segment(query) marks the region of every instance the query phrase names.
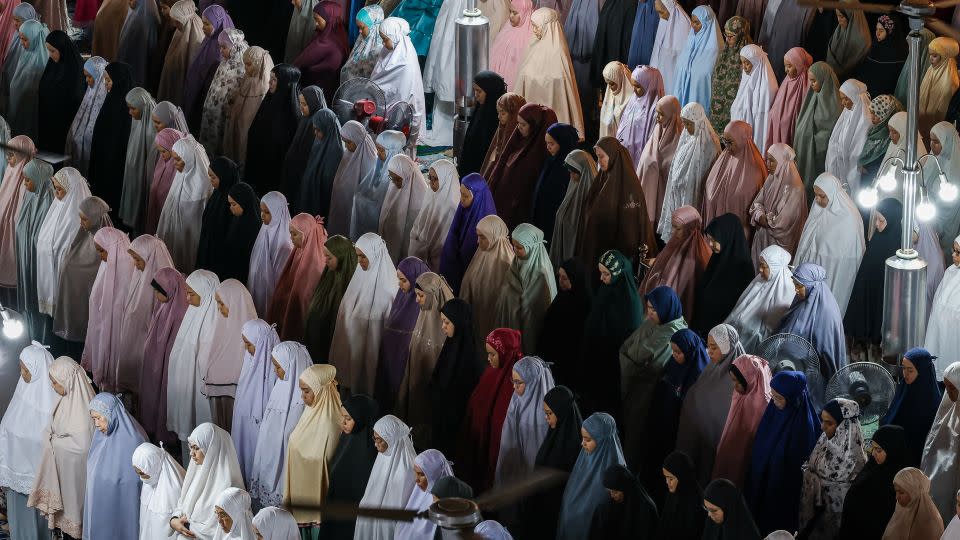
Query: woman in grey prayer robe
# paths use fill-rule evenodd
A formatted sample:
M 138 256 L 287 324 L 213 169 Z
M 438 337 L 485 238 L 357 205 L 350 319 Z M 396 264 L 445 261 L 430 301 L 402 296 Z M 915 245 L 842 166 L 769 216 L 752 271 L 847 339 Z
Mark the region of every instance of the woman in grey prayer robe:
M 156 0 L 130 0 L 133 4 L 129 10 L 121 30 L 118 44 L 116 61 L 127 63 L 130 67 L 132 79 L 135 86 L 147 85 L 147 75 L 151 56 L 157 44 L 160 25 L 160 17 Z
M 150 94 L 145 89 L 138 87 L 130 90 L 126 96 L 126 102 L 131 112 L 137 111 L 136 115 L 132 114 L 131 128 L 128 140 L 122 192 L 118 214 L 123 224 L 134 230 L 142 230 L 148 187 L 151 183 L 157 158 L 157 148 L 155 142 L 157 132 L 151 119 L 156 103 Z
M 399 131 L 387 130 L 378 135 L 375 142 L 378 160 L 374 174 L 362 177 L 357 187 L 353 202 L 353 212 L 351 217 L 350 236 L 351 240 L 355 241 L 362 235 L 368 232 L 378 232 L 381 211 L 388 187 L 391 182 L 388 169 L 388 164 L 393 157 L 403 152 L 406 144 L 406 136 Z
M 33 158 L 24 168 L 22 175 L 27 192 L 21 203 L 21 209 L 16 225 L 17 267 L 17 300 L 31 336 L 41 336 L 42 324 L 37 293 L 36 252 L 37 239 L 41 225 L 54 198 L 52 184 L 53 168 L 50 164 Z

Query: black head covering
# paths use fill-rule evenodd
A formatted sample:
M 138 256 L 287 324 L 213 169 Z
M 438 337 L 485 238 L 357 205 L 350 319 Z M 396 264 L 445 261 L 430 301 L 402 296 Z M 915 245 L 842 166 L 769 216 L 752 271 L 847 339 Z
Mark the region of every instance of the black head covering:
M 821 10 L 814 10 L 813 17 L 802 45 L 805 50 L 812 56 L 814 62 L 826 60 L 827 49 L 831 39 L 838 25 L 838 21 L 834 10 L 830 9 L 825 9 Z
M 638 2 L 631 0 L 609 0 L 603 4 L 599 14 L 593 52 L 590 61 L 590 79 L 596 89 L 604 88 L 606 84 L 603 77 L 603 68 L 611 61 L 627 62 L 632 37 L 633 25 L 637 10 Z
M 622 465 L 617 464 L 609 466 L 603 473 L 602 483 L 605 488 L 622 492 L 625 496 L 619 504 L 608 498 L 597 509 L 592 519 L 590 536 L 592 540 L 650 538 L 656 529 L 658 519 L 656 505 L 635 475 Z
M 250 185 L 240 182 L 231 187 L 228 194 L 243 210 L 242 215 L 238 217 L 230 213 L 224 251 L 224 256 L 220 276 L 221 281 L 232 278 L 246 283 L 251 253 L 262 225 L 259 199 Z
M 458 498 L 469 499 L 473 498 L 473 491 L 470 485 L 453 476 L 447 476 L 437 480 L 432 488 L 431 493 L 440 499 L 449 498 Z
M 64 31 L 56 30 L 47 35 L 46 42 L 60 52 L 59 63 L 49 58 L 39 84 L 38 97 L 38 113 L 41 127 L 37 143 L 38 149 L 59 152 L 63 151 L 67 133 L 85 93 L 86 83 L 83 73 L 83 60 L 77 47 Z
M 462 299 L 455 298 L 446 302 L 440 312 L 454 324 L 454 336 L 446 338 L 433 371 L 430 384 L 431 403 L 434 416 L 434 446 L 446 455 L 453 455 L 456 449 L 455 443 L 469 398 L 479 378 L 481 371 L 480 355 L 474 326 L 471 306 Z
M 225 241 L 231 216 L 229 209 L 228 195 L 230 191 L 239 181 L 239 170 L 236 164 L 230 159 L 224 156 L 219 156 L 210 163 L 210 168 L 219 179 L 219 185 L 213 191 L 208 199 L 203 213 L 200 237 L 198 246 L 196 267 L 213 271 L 220 276 L 223 264 L 225 248 Z
M 879 202 L 875 211 L 884 217 L 887 223 L 883 231 L 875 230 L 872 237 L 867 242 L 865 252 L 858 270 L 850 300 L 842 323 L 847 334 L 856 339 L 865 340 L 876 344 L 880 344 L 882 326 L 885 266 L 886 259 L 895 254 L 901 243 L 902 219 L 903 208 L 901 202 L 890 197 Z
M 547 134 L 558 143 L 559 149 L 556 155 L 548 155 L 543 164 L 534 192 L 531 223 L 544 231 L 544 238 L 548 245 L 552 238 L 557 211 L 565 197 L 571 173 L 565 163 L 566 158 L 576 147 L 579 140 L 578 130 L 569 124 L 561 123 L 556 123 L 547 128 Z
M 473 81 L 487 94 L 483 104 L 478 105 L 468 126 L 464 137 L 463 146 L 458 161 L 458 170 L 461 177 L 481 170 L 484 158 L 490 145 L 499 123 L 496 107 L 497 101 L 507 90 L 506 83 L 500 75 L 492 71 L 485 70 L 478 72 Z
M 655 540 L 700 540 L 703 529 L 703 494 L 697 479 L 697 472 L 691 460 L 684 452 L 674 451 L 665 458 L 662 468 L 668 471 L 677 478 L 678 484 L 674 493 L 667 493 L 662 510 L 658 529 L 655 536 Z
M 127 146 L 132 119 L 126 101 L 126 95 L 132 88 L 132 76 L 130 66 L 120 62 L 112 62 L 104 68 L 112 81 L 112 88 L 107 94 L 97 117 L 92 137 L 91 156 L 88 174 L 91 191 L 105 200 L 115 215 L 120 205 L 125 167 Z
M 312 121 L 312 117 L 318 110 L 327 108 L 327 104 L 322 90 L 316 86 L 304 87 L 300 92 L 307 104 L 309 115 L 301 116 L 298 122 L 296 131 L 284 158 L 282 171 L 283 185 L 283 191 L 288 197 L 292 195 L 297 196 L 300 192 L 301 179 L 306 168 L 315 139 Z
M 548 467 L 566 471 L 571 471 L 580 453 L 582 440 L 580 431 L 583 419 L 573 393 L 570 389 L 564 386 L 556 386 L 545 394 L 544 401 L 557 418 L 556 427 L 548 430 L 546 437 L 541 444 L 536 457 L 535 465 L 539 467 Z
M 357 503 L 362 499 L 377 453 L 373 440 L 373 427 L 379 416 L 379 409 L 375 400 L 367 395 L 355 394 L 344 400 L 343 406 L 356 423 L 350 434 L 341 434 L 335 453 L 329 463 L 330 481 L 327 501 Z M 325 519 L 322 527 L 323 531 L 322 538 L 352 538 L 355 521 L 334 521 Z
M 560 266 L 569 278 L 572 288 L 568 292 L 558 287 L 557 295 L 553 300 L 544 317 L 543 329 L 540 335 L 537 350 L 539 356 L 554 364 L 552 369 L 558 383 L 571 381 L 581 346 L 584 323 L 590 310 L 592 298 L 591 291 L 587 281 L 588 275 L 582 262 L 575 257 L 563 262 Z
M 291 64 L 279 64 L 271 70 L 277 80 L 275 91 L 265 96 L 249 128 L 244 177 L 258 192 L 263 193 L 280 189 L 283 161 L 296 133 L 301 115 L 299 104 L 299 90 L 300 70 Z
M 901 427 L 896 425 L 886 425 L 880 427 L 874 434 L 872 443 L 885 450 L 886 458 L 883 464 L 878 464 L 870 453 L 866 464 L 853 481 L 843 504 L 840 533 L 836 538 L 881 538 L 888 522 L 893 514 L 896 504 L 893 480 L 897 472 L 910 465 L 908 458 L 906 431 Z
M 723 322 L 735 306 L 740 296 L 756 275 L 751 256 L 750 246 L 745 237 L 742 223 L 736 215 L 729 213 L 717 217 L 706 227 L 705 232 L 716 240 L 721 246 L 721 252 L 712 254 L 699 286 L 696 299 L 695 315 L 690 327 L 703 336 L 715 326 Z
M 882 41 L 877 41 L 875 27 L 871 27 L 872 45 L 867 55 L 856 69 L 856 79 L 864 83 L 872 96 L 894 93 L 899 77 L 908 54 L 908 47 L 905 35 L 906 23 L 894 14 L 881 16 L 882 22 L 887 30 L 887 37 Z
M 704 517 L 704 529 L 703 540 L 723 540 L 727 539 L 748 540 L 760 540 L 761 536 L 752 516 L 740 491 L 733 483 L 725 479 L 716 479 L 709 484 L 704 493 L 704 500 L 709 502 L 723 510 L 724 518 L 722 524 L 717 524 L 708 516 Z

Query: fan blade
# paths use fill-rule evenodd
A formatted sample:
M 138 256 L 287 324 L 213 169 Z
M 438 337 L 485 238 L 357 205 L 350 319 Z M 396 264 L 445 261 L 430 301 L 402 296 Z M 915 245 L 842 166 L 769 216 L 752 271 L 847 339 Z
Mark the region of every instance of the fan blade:
M 897 10 L 896 6 L 853 2 L 844 2 L 824 0 L 797 0 L 798 5 L 807 7 L 829 9 L 852 10 L 860 10 L 873 13 L 889 13 Z
M 931 18 L 926 18 L 924 24 L 933 32 L 938 35 L 950 37 L 956 40 L 960 41 L 960 31 L 954 28 L 950 25 L 937 19 L 930 17 Z M 959 4 L 960 0 L 957 0 Z
M 936 9 L 940 9 L 952 7 L 960 4 L 960 0 L 941 0 L 941 1 L 931 3 L 932 7 Z
M 342 521 L 351 521 L 359 517 L 384 520 L 410 522 L 422 514 L 412 510 L 389 508 L 365 508 L 356 504 L 342 503 L 328 503 L 321 505 L 291 505 L 284 507 L 289 510 L 319 511 L 325 520 Z
M 494 489 L 479 496 L 475 501 L 478 506 L 482 510 L 492 511 L 516 502 L 529 495 L 550 487 L 558 486 L 569 474 L 555 469 L 545 468 L 540 468 L 516 481 Z

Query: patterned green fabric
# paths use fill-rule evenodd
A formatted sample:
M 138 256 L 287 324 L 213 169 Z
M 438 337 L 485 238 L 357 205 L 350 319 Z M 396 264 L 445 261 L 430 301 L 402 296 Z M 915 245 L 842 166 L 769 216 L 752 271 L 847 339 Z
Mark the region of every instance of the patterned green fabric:
M 717 132 L 722 133 L 730 120 L 730 109 L 738 90 L 742 72 L 739 52 L 745 46 L 752 43 L 749 21 L 742 16 L 734 16 L 728 20 L 724 26 L 724 44 L 715 64 L 712 81 L 712 92 L 710 108 L 710 114 L 711 122 Z M 738 37 L 734 47 L 729 47 L 726 41 L 726 34 L 734 34 Z

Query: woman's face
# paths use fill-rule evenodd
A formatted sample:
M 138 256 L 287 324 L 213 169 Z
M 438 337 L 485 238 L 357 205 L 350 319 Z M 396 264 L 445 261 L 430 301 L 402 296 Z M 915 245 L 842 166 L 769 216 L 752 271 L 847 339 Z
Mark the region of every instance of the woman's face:
M 108 259 L 108 252 L 98 244 L 95 243 L 95 248 L 99 256 L 100 260 L 106 262 Z M 155 294 L 159 294 L 158 292 Z
M 228 199 L 229 207 L 230 212 L 233 216 L 238 217 L 242 216 L 244 212 L 242 206 L 234 199 L 228 195 Z
M 48 377 L 55 392 L 61 396 L 66 396 L 66 390 L 59 382 L 54 379 L 53 375 L 48 373 Z
M 690 16 L 691 26 L 695 33 L 699 33 L 702 28 L 702 23 L 696 15 Z
M 718 345 L 712 336 L 708 335 L 706 342 L 707 346 L 706 348 L 711 361 L 715 363 L 721 361 L 723 357 L 723 354 L 720 349 Z
M 678 478 L 665 468 L 662 468 L 662 473 L 664 477 L 667 488 L 669 493 L 675 493 L 677 489 L 679 481 Z
M 565 291 L 569 291 L 573 289 L 572 282 L 568 274 L 565 269 L 561 267 L 558 271 L 558 282 L 560 290 Z
M 659 16 L 663 20 L 669 20 L 670 16 L 670 11 L 666 7 L 660 0 L 655 0 L 655 10 Z
M 202 17 L 202 30 L 205 36 L 210 37 L 214 30 L 213 26 L 210 20 L 205 17 Z
M 171 155 L 170 151 L 161 146 L 162 145 L 157 144 L 155 146 L 162 159 L 164 162 L 169 161 Z
M 296 248 L 303 248 L 303 235 L 301 231 L 300 231 L 291 224 L 289 227 L 289 231 L 291 236 L 291 240 Z
M 328 249 L 325 246 L 323 249 L 324 258 L 325 256 L 326 268 L 332 270 L 336 270 L 338 266 L 338 260 L 336 256 Z
M 538 40 L 542 39 L 543 35 L 543 30 L 540 26 L 535 23 L 531 21 L 531 26 L 533 33 L 537 40 Z
M 306 382 L 305 383 L 302 379 L 298 381 L 301 394 L 304 404 L 308 407 L 312 407 L 316 399 L 316 395 Z
M 256 77 L 257 74 L 254 68 L 255 67 L 252 59 L 244 58 L 243 62 L 245 74 L 248 77 Z
M 167 126 L 154 114 L 151 114 L 151 121 L 157 133 L 158 133 Z M 92 87 L 92 83 L 89 85 Z M 92 81 L 92 78 L 89 80 Z
M 275 357 L 271 356 L 271 359 L 275 372 L 279 380 L 285 380 L 285 370 L 277 360 Z
M 942 60 L 942 56 L 935 52 L 931 51 L 929 54 L 929 58 L 931 67 L 937 67 Z
M 487 359 L 488 364 L 492 367 L 495 368 L 499 367 L 500 363 L 499 356 L 498 352 L 488 343 L 485 343 L 485 347 Z
M 942 151 L 942 145 L 940 140 L 935 134 L 931 132 L 930 134 L 931 152 L 939 157 Z
M 350 434 L 355 427 L 356 423 L 345 407 L 341 406 L 340 408 L 341 416 L 341 429 L 343 434 Z
M 854 104 L 851 98 L 841 91 L 839 94 L 840 99 L 840 103 L 844 108 L 848 110 L 852 110 Z
M 517 241 L 511 238 L 511 244 L 517 257 L 525 260 L 527 257 L 527 252 L 525 247 Z
M 325 28 L 327 23 L 326 23 L 325 19 L 318 14 L 314 12 L 313 17 L 316 31 L 323 31 Z
M 877 232 L 882 232 L 887 226 L 887 221 L 883 215 L 877 212 L 875 216 L 874 225 Z
M 510 113 L 498 105 L 496 108 L 497 112 L 498 121 L 499 125 L 503 126 L 507 125 L 511 117 Z
M 770 267 L 761 256 L 759 259 L 759 274 L 763 279 L 765 281 L 769 281 L 771 273 Z
M 551 156 L 556 156 L 560 149 L 560 146 L 554 138 L 549 134 L 545 134 L 546 147 L 548 151 Z
M 514 391 L 517 396 L 523 396 L 525 391 L 525 382 L 516 370 L 512 370 L 512 383 Z
M 431 191 L 438 192 L 440 187 L 440 182 L 439 177 L 435 170 L 431 167 L 428 171 L 427 177 Z
M 260 211 L 262 223 L 265 225 L 269 225 L 272 220 L 272 214 L 269 208 L 265 203 L 261 202 L 260 205 Z
M 22 48 L 26 50 L 29 50 L 29 40 L 23 33 L 19 33 L 19 40 Z
M 747 390 L 733 372 L 728 372 L 728 376 L 732 381 L 734 385 L 734 388 L 737 393 L 742 395 L 746 394 Z
M 785 73 L 788 78 L 793 78 L 797 76 L 798 70 L 792 63 L 788 61 L 785 56 L 784 63 Z
M 91 223 L 89 219 L 83 212 L 78 212 L 80 220 L 80 224 L 84 231 L 89 231 L 91 227 Z
M 818 186 L 814 186 L 815 198 L 815 202 L 822 208 L 826 208 L 829 202 L 829 199 L 826 193 Z
M 139 108 L 128 105 L 128 113 L 132 119 L 136 120 L 140 120 L 142 116 L 142 112 Z
M 727 48 L 733 48 L 737 45 L 738 39 L 738 35 L 733 32 L 724 31 L 724 40 Z
M 604 78 L 606 84 L 611 93 L 618 94 L 620 90 L 620 84 L 616 81 Z
M 691 120 L 686 119 L 681 117 L 681 122 L 686 130 L 690 135 L 694 135 L 695 131 L 695 123 Z
M 812 71 L 807 71 L 807 75 L 809 86 L 813 91 L 818 93 L 821 88 L 821 84 Z
M 416 303 L 421 306 L 424 306 L 427 298 L 425 293 L 419 289 L 415 289 L 415 295 Z
M 681 365 L 685 364 L 685 357 L 683 352 L 674 342 L 670 342 L 672 356 L 675 362 Z
M 94 411 L 90 411 L 90 415 L 95 428 L 104 434 L 107 434 L 109 423 L 107 419 L 99 413 Z
M 203 451 L 195 444 L 190 443 L 189 445 L 190 455 L 191 459 L 198 465 L 202 465 L 205 459 L 205 455 Z
M 187 298 L 188 304 L 189 304 L 195 307 L 200 307 L 202 298 L 187 284 L 185 291 Z
M 175 152 L 176 151 L 171 150 L 171 156 L 174 160 L 174 164 L 175 168 L 178 172 L 183 172 L 185 168 L 185 162 L 180 155 Z
M 473 88 L 475 99 L 479 105 L 485 104 L 487 96 L 485 91 L 481 87 L 475 83 L 473 83 Z
M 12 167 L 16 165 L 19 161 L 18 154 L 11 152 L 6 152 L 6 161 L 8 166 Z
M 728 133 L 724 132 L 720 137 L 721 145 L 726 152 L 734 155 L 737 151 L 737 143 Z
M 304 117 L 310 116 L 310 110 L 307 102 L 303 94 L 300 94 L 298 100 L 299 98 L 299 104 L 301 112 Z
M 373 435 L 374 444 L 376 448 L 379 453 L 385 453 L 388 448 L 388 443 L 374 430 Z
M 872 442 L 871 449 L 871 454 L 875 462 L 879 465 L 881 465 L 885 462 L 887 455 L 884 449 L 880 445 L 875 442 Z
M 425 474 L 421 468 L 415 464 L 413 467 L 415 475 L 415 483 L 423 492 L 427 491 L 429 483 L 427 478 Z
M 95 80 L 91 74 L 85 70 L 83 72 L 87 85 L 89 88 L 93 88 L 94 84 L 95 84 Z
M 602 171 L 609 171 L 610 161 L 608 154 L 600 147 L 596 145 L 595 152 L 597 156 L 597 161 L 599 166 Z
M 350 140 L 346 138 L 341 136 L 341 138 L 344 144 L 346 149 L 350 152 L 355 152 L 357 148 L 357 144 Z
M 900 133 L 892 126 L 888 124 L 888 129 L 891 141 L 895 144 L 899 144 L 900 138 Z
M 704 498 L 704 508 L 708 516 L 714 523 L 718 524 L 722 524 L 724 521 L 724 514 L 723 510 L 719 507 L 708 501 Z
M 370 30 L 368 26 L 363 22 L 358 19 L 356 22 L 359 33 L 365 38 L 369 36 Z
M 516 10 L 511 8 L 509 12 L 509 20 L 512 27 L 518 27 L 521 23 L 521 17 L 520 12 Z
M 766 159 L 767 171 L 771 172 L 776 170 L 778 163 L 775 158 L 769 151 L 766 155 Z
M 524 119 L 520 116 L 518 116 L 517 121 L 517 127 L 521 134 L 524 138 L 529 137 L 532 130 L 530 124 Z
M 645 314 L 646 318 L 654 324 L 658 325 L 662 322 L 653 304 L 649 301 L 645 301 Z
M 914 383 L 918 377 L 918 371 L 915 365 L 908 359 L 904 357 L 901 363 L 901 370 L 904 381 L 906 384 L 910 385 Z
M 753 64 L 745 57 L 741 56 L 740 59 L 742 69 L 744 73 L 748 75 L 752 72 L 753 68 Z
M 546 402 L 544 402 L 543 407 L 545 418 L 548 424 L 551 429 L 555 429 L 558 421 L 557 417 L 555 414 Z
M 30 192 L 35 192 L 36 190 L 36 185 L 33 181 L 33 180 L 26 176 L 23 176 L 23 181 L 25 189 Z
M 271 72 L 269 79 L 269 93 L 275 93 L 277 89 L 278 81 L 277 77 L 275 73 Z
M 231 47 L 222 45 L 219 45 L 219 50 L 221 57 L 225 60 L 229 60 L 232 56 L 233 51 Z
M 63 200 L 66 194 L 66 191 L 59 181 L 54 177 L 52 181 L 55 197 L 59 200 Z
M 955 266 L 960 267 L 960 243 L 954 242 L 952 249 L 952 254 L 951 258 L 952 262 Z
M 256 353 L 256 349 L 255 345 L 246 338 L 246 336 L 240 335 L 245 349 L 249 354 L 253 355 Z
M 358 261 L 358 265 L 362 268 L 363 271 L 368 271 L 370 263 L 368 258 L 362 250 L 355 246 L 355 252 L 357 256 Z
M 109 75 L 105 70 L 103 74 L 103 78 L 107 92 L 108 92 L 112 91 L 113 82 L 111 77 Z
M 600 279 L 603 284 L 608 285 L 612 282 L 612 275 L 609 270 L 603 264 L 598 264 L 599 269 L 600 273 Z
M 875 29 L 875 35 L 878 42 L 885 40 L 888 34 L 885 28 L 882 24 L 878 22 Z
M 645 88 L 631 77 L 629 80 L 633 89 L 634 94 L 638 97 L 643 97 L 646 93 Z
M 387 36 L 383 33 L 382 28 L 379 33 L 382 40 L 383 46 L 386 50 L 393 51 L 395 46 L 392 40 Z
M 807 293 L 806 288 L 804 285 L 794 278 L 792 278 L 794 284 L 796 297 L 802 300 L 806 298 Z
M 821 426 L 822 430 L 828 439 L 832 439 L 836 432 L 838 425 L 836 420 L 826 411 L 822 411 L 820 415 L 821 419 Z
M 402 189 L 403 185 L 403 178 L 399 175 L 389 170 L 388 175 L 390 178 L 393 185 L 398 189 Z
M 60 59 L 60 52 L 54 47 L 50 43 L 45 43 L 45 46 L 48 52 L 49 58 L 55 63 L 59 63 Z
M 218 189 L 220 184 L 220 179 L 212 168 L 208 168 L 208 178 L 213 189 Z
M 896 492 L 896 499 L 899 506 L 905 507 L 909 506 L 912 499 L 909 493 L 899 486 L 894 483 L 895 494 Z
M 217 519 L 218 523 L 223 531 L 223 532 L 228 533 L 231 531 L 233 524 L 233 520 L 228 513 L 218 506 L 215 506 L 215 512 Z
M 848 20 L 844 13 L 839 10 L 835 10 L 836 16 L 837 16 L 838 24 L 841 28 L 846 28 L 848 24 Z
M 455 326 L 449 318 L 441 312 L 441 326 L 442 330 L 447 337 L 450 338 L 454 337 L 455 333 Z
M 705 239 L 712 252 L 715 254 L 719 254 L 722 250 L 722 245 L 715 238 L 708 234 L 705 234 Z
M 581 446 L 584 451 L 588 454 L 590 454 L 596 449 L 597 445 L 596 441 L 592 437 L 591 435 L 585 428 L 581 427 L 581 435 L 582 439 Z
M 772 400 L 775 406 L 780 410 L 784 410 L 787 403 L 785 398 L 775 390 L 771 389 Z
M 217 304 L 219 311 L 224 318 L 229 317 L 229 308 L 222 299 L 219 294 L 220 293 L 215 293 L 215 300 Z
M 472 205 L 474 198 L 472 191 L 462 184 L 460 186 L 460 203 L 462 208 L 468 208 Z
M 410 282 L 407 278 L 402 272 L 398 270 L 397 272 L 398 282 L 399 286 L 402 291 L 406 293 L 410 291 L 412 287 Z

